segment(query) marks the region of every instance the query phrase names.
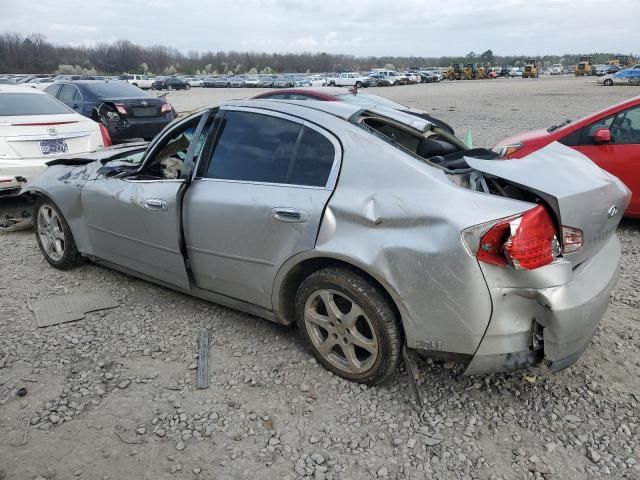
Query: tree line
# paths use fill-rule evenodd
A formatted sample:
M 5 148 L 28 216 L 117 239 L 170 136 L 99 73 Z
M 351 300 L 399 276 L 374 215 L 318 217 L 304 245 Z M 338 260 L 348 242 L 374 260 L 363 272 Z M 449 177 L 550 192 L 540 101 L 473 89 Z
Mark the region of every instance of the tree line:
M 40 34 L 24 35 L 17 33 L 0 33 L 0 73 L 78 73 L 107 74 L 136 73 L 165 74 L 179 73 L 188 74 L 237 74 L 250 72 L 281 73 L 328 72 L 353 70 L 361 71 L 393 65 L 396 69 L 449 66 L 454 63 L 479 63 L 489 66 L 506 65 L 523 66 L 529 56 L 496 56 L 491 49 L 481 53 L 470 52 L 461 56 L 426 57 L 416 56 L 375 56 L 361 57 L 343 54 L 315 53 L 267 53 L 231 51 L 204 52 L 190 51 L 185 54 L 174 48 L 161 45 L 143 46 L 125 39 L 93 46 L 70 46 L 53 44 Z M 534 57 L 542 66 L 557 63 L 573 65 L 579 61 L 581 54 L 545 55 Z M 613 57 L 614 53 L 590 53 L 593 63 L 605 63 Z

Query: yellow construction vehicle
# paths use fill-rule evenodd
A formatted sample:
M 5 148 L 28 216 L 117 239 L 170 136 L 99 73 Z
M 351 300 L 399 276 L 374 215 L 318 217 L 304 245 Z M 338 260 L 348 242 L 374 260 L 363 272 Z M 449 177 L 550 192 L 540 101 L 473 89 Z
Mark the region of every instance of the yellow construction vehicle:
M 469 79 L 471 78 L 468 74 L 463 64 L 457 63 L 459 64 L 454 64 L 448 68 L 444 75 L 445 78 L 449 80 L 458 80 Z
M 483 79 L 488 78 L 484 67 L 480 66 L 476 63 L 466 65 L 464 70 L 466 74 L 467 79 Z
M 522 78 L 539 78 L 539 70 L 536 59 L 527 59 L 522 75 Z
M 591 56 L 581 56 L 580 61 L 576 67 L 575 72 L 575 76 L 592 75 L 593 73 L 593 66 L 591 62 Z

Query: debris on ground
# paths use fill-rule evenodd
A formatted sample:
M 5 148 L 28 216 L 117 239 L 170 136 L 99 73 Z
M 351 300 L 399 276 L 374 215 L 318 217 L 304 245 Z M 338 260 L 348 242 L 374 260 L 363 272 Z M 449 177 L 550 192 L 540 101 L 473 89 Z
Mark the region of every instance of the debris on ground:
M 199 341 L 199 352 L 197 368 L 197 380 L 196 385 L 198 389 L 205 389 L 209 387 L 209 329 L 205 329 L 200 332 Z
M 0 232 L 13 232 L 17 231 L 28 230 L 32 228 L 33 226 L 30 212 L 24 209 L 20 215 L 21 216 L 17 216 L 9 214 L 5 214 L 0 223 Z
M 51 326 L 83 319 L 86 313 L 102 310 L 114 308 L 119 305 L 112 297 L 107 294 L 88 294 L 83 293 L 79 294 L 59 295 L 54 297 L 42 300 L 38 300 L 31 303 L 29 307 L 32 311 L 36 319 L 36 325 L 40 328 Z

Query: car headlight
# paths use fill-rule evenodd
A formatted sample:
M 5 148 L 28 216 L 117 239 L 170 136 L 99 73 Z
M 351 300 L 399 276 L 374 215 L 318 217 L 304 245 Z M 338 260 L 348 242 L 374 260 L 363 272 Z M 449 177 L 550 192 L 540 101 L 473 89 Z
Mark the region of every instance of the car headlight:
M 525 145 L 519 141 L 518 143 L 509 144 L 500 146 L 495 148 L 494 150 L 501 158 L 505 158 L 510 156 L 514 153 L 521 149 Z

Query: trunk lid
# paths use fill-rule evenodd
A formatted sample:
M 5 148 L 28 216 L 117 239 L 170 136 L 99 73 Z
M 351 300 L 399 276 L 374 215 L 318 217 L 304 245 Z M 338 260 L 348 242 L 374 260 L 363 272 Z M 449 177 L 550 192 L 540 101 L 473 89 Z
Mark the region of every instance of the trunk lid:
M 92 135 L 99 135 L 97 124 L 91 120 L 73 113 L 71 114 L 15 116 L 0 117 L 0 159 L 7 158 L 54 158 L 58 156 L 86 152 L 92 149 Z
M 126 110 L 129 117 L 134 118 L 156 118 L 164 115 L 161 111 L 161 107 L 165 102 L 162 98 L 145 97 L 143 98 L 113 98 L 103 99 L 104 102 L 116 104 L 122 104 Z
M 466 163 L 475 170 L 506 180 L 518 186 L 536 193 L 550 205 L 561 225 L 580 229 L 583 233 L 583 248 L 577 252 L 563 255 L 575 265 L 577 265 L 595 254 L 614 233 L 630 200 L 630 192 L 621 181 L 601 169 L 585 156 L 566 146 L 555 142 L 521 159 L 507 160 L 502 159 L 484 160 L 465 156 Z

